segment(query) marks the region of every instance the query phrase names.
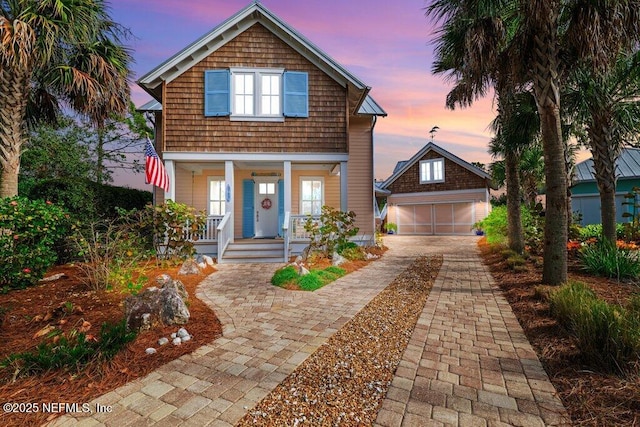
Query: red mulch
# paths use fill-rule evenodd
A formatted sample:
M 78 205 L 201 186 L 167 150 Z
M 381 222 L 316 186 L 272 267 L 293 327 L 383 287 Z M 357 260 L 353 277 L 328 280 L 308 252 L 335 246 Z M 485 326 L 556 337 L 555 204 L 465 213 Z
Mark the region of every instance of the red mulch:
M 159 347 L 156 341 L 162 336 L 168 337 L 180 327 L 175 326 L 167 327 L 159 326 L 142 333 L 121 352 L 108 362 L 91 364 L 79 373 L 61 370 L 49 372 L 43 375 L 22 378 L 12 381 L 13 372 L 8 369 L 0 370 L 0 402 L 31 403 L 59 402 L 72 403 L 85 403 L 136 378 L 144 376 L 157 368 L 214 340 L 222 335 L 221 325 L 214 312 L 194 295 L 196 287 L 207 276 L 215 271 L 209 267 L 202 274 L 194 276 L 177 276 L 178 267 L 158 268 L 153 263 L 143 273 L 150 279 L 146 286 L 154 286 L 156 276 L 165 273 L 183 282 L 189 295 L 188 301 L 191 318 L 185 327 L 194 339 L 179 346 L 167 345 Z M 69 277 L 23 290 L 12 291 L 0 297 L 0 360 L 13 353 L 33 350 L 44 338 L 33 338 L 37 332 L 48 325 L 55 326 L 64 332 L 90 324 L 87 334 L 99 335 L 100 327 L 103 322 L 118 323 L 124 316 L 123 301 L 127 294 L 114 291 L 110 292 L 88 290 L 81 280 L 82 273 L 75 267 L 67 265 L 53 268 L 46 274 L 64 273 Z M 0 411 L 0 426 L 25 426 L 38 425 L 55 417 L 51 414 L 10 414 Z M 151 346 L 159 350 L 153 355 L 147 355 L 144 350 Z
M 637 373 L 625 376 L 608 373 L 598 372 L 597 367 L 591 366 L 582 360 L 574 339 L 550 316 L 548 303 L 536 295 L 534 288 L 541 284 L 542 273 L 540 268 L 528 262 L 526 271 L 516 272 L 510 270 L 500 254 L 491 250 L 483 238 L 479 244 L 484 261 L 489 267 L 495 280 L 500 286 L 562 400 L 572 419 L 574 425 L 597 426 L 640 426 L 640 379 Z M 585 282 L 601 297 L 612 303 L 624 304 L 631 296 L 640 292 L 640 288 L 637 284 L 621 282 L 583 274 L 576 261 L 572 260 L 569 273 L 570 279 Z

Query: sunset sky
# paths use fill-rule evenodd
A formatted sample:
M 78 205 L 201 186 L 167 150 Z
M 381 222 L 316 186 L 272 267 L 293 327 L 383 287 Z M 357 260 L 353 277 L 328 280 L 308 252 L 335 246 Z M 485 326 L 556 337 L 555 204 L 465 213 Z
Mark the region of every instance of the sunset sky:
M 440 76 L 433 76 L 431 72 L 434 31 L 432 23 L 424 16 L 426 0 L 263 0 L 262 4 L 306 37 L 372 88 L 370 95 L 388 112 L 388 117 L 378 119 L 375 131 L 375 177 L 382 180 L 388 177 L 397 161 L 408 159 L 430 140 L 429 131 L 434 125 L 440 128 L 435 135 L 434 142 L 466 160 L 488 163 L 492 160 L 486 150 L 491 135 L 487 128 L 495 115 L 491 98 L 480 100 L 470 109 L 450 111 L 444 107 L 445 97 L 451 86 Z M 130 29 L 134 37 L 129 43 L 135 60 L 133 68 L 134 81 L 226 19 L 249 4 L 249 0 L 112 0 L 110 4 L 112 16 L 116 21 Z M 135 82 L 132 86 L 133 102 L 139 106 L 151 99 Z M 142 174 L 137 178 L 143 183 Z M 137 182 L 129 185 L 139 187 Z

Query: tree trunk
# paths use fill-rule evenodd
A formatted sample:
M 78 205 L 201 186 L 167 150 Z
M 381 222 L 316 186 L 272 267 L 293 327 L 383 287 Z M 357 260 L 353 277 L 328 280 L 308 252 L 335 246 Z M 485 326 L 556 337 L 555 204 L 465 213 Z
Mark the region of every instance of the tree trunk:
M 507 197 L 508 233 L 508 243 L 510 249 L 521 255 L 524 250 L 524 240 L 521 216 L 520 189 L 520 180 L 518 171 L 519 163 L 519 156 L 517 152 L 513 150 L 508 150 L 505 154 L 505 174 Z
M 0 62 L 0 110 L 0 166 L 2 170 L 0 177 L 0 198 L 16 196 L 18 192 L 18 178 L 21 148 L 26 139 L 24 125 L 29 89 L 29 77 L 30 73 L 26 70 L 17 69 Z
M 525 2 L 531 21 L 531 36 L 534 40 L 532 69 L 531 75 L 541 123 L 545 167 L 546 195 L 546 209 L 544 235 L 543 282 L 552 285 L 563 284 L 567 279 L 567 243 L 568 237 L 567 208 L 567 177 L 565 161 L 565 147 L 562 137 L 560 115 L 560 99 L 557 34 L 559 3 L 553 0 L 541 0 L 533 2 Z
M 592 112 L 592 125 L 588 130 L 589 137 L 591 144 L 591 150 L 593 158 L 595 176 L 600 195 L 601 209 L 601 218 L 603 238 L 613 243 L 617 240 L 616 227 L 616 207 L 615 203 L 616 183 L 616 175 L 615 164 L 619 149 L 613 141 L 611 132 L 613 119 L 606 108 L 601 111 L 596 112 Z
M 97 159 L 96 166 L 96 181 L 99 185 L 104 183 L 104 130 L 103 126 L 98 126 L 97 129 L 98 140 L 96 146 L 96 155 Z

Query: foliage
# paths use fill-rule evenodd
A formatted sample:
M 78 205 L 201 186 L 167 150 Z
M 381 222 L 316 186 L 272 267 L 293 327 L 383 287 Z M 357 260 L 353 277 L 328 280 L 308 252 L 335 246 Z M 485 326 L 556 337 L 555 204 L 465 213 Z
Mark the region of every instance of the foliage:
M 356 245 L 355 247 L 348 247 L 344 249 L 341 253 L 342 256 L 348 260 L 353 261 L 357 261 L 355 260 L 361 261 L 366 259 L 365 250 L 361 247 Z
M 89 180 L 75 179 L 53 179 L 49 180 L 41 180 L 31 188 L 28 198 L 46 200 L 50 200 L 63 206 L 77 218 L 87 221 L 96 221 L 100 219 L 113 219 L 119 217 L 119 208 L 127 210 L 142 209 L 152 201 L 152 193 L 148 191 L 98 184 Z
M 627 278 L 636 278 L 640 277 L 640 251 L 635 251 L 624 248 L 618 248 L 616 244 L 612 243 L 605 239 L 602 239 L 593 244 L 584 246 L 580 253 L 580 259 L 584 269 L 590 273 L 607 277 L 620 279 Z
M 271 279 L 271 282 L 274 286 L 283 287 L 287 284 L 292 282 L 296 280 L 299 276 L 297 271 L 294 266 L 287 266 L 277 270 Z
M 584 226 L 580 228 L 579 233 L 579 239 L 582 241 L 587 241 L 593 239 L 600 239 L 602 236 L 602 224 L 590 224 Z M 616 229 L 617 237 L 622 238 L 624 234 L 624 228 L 623 224 L 617 224 Z
M 507 241 L 507 224 L 508 218 L 506 205 L 494 206 L 489 215 L 481 221 L 475 223 L 473 227 L 484 231 L 487 238 L 487 242 L 491 245 L 506 245 Z M 539 215 L 538 211 L 522 206 L 521 217 L 523 224 L 525 243 L 531 250 L 536 251 L 540 248 L 543 234 L 543 223 L 544 219 Z
M 155 206 L 149 205 L 139 211 L 135 210 L 127 213 L 127 221 L 135 225 L 140 230 L 148 230 L 147 236 L 152 236 L 154 249 L 157 255 L 169 259 L 185 259 L 194 255 L 195 251 L 194 241 L 198 239 L 198 233 L 204 229 L 206 222 L 206 215 L 202 212 L 198 212 L 193 208 L 187 205 L 178 203 L 169 200 L 163 204 Z
M 624 212 L 622 215 L 623 218 L 629 218 L 629 222 L 623 225 L 623 231 L 624 235 L 623 238 L 627 241 L 631 241 L 640 240 L 640 187 L 633 187 L 631 192 L 624 195 L 625 201 L 621 204 L 624 206 L 629 206 L 631 212 Z
M 397 233 L 398 227 L 396 223 L 391 222 L 387 222 L 385 225 L 385 229 L 388 233 L 392 234 L 393 233 Z
M 82 332 L 72 331 L 69 336 L 57 335 L 53 342 L 40 344 L 34 352 L 27 352 L 12 354 L 0 363 L 0 369 L 15 368 L 15 376 L 25 376 L 39 374 L 54 369 L 68 369 L 77 372 L 93 360 L 108 360 L 112 358 L 128 343 L 135 339 L 136 333 L 127 331 L 125 320 L 115 324 L 104 323 L 101 328 L 100 337 L 96 340 Z
M 57 258 L 55 247 L 61 238 L 67 234 L 71 228 L 68 214 L 60 207 L 49 202 L 39 201 L 33 201 L 18 197 L 0 199 L 0 265 L 0 288 L 15 289 L 33 285 L 43 277 L 49 267 L 54 264 Z
M 638 302 L 633 300 L 626 309 L 618 305 L 610 304 L 599 298 L 584 284 L 580 282 L 571 282 L 553 291 L 549 295 L 551 313 L 558 321 L 576 336 L 581 353 L 586 360 L 608 369 L 623 371 L 640 358 L 640 313 L 637 309 Z
M 339 278 L 346 274 L 345 270 L 335 266 L 331 266 L 324 269 L 313 269 L 306 275 L 299 275 L 297 269 L 293 266 L 287 266 L 277 270 L 271 280 L 272 284 L 279 287 L 285 287 L 288 285 L 297 285 L 301 290 L 310 291 L 314 291 Z
M 84 262 L 78 264 L 79 268 L 83 271 L 86 283 L 92 290 L 110 290 L 115 289 L 135 294 L 143 287 L 146 279 L 140 275 L 138 279 L 133 280 L 133 273 L 142 259 L 149 255 L 144 249 L 141 234 L 127 224 L 117 224 L 112 221 L 100 221 L 102 222 L 91 223 L 85 228 L 75 233 L 71 239 Z
M 305 224 L 305 229 L 310 235 L 312 249 L 316 249 L 322 251 L 326 257 L 331 259 L 337 247 L 344 247 L 351 237 L 355 236 L 358 232 L 358 227 L 355 227 L 355 218 L 356 214 L 353 211 L 345 212 L 337 210 L 329 206 L 323 206 L 319 221 L 315 221 L 310 215 Z

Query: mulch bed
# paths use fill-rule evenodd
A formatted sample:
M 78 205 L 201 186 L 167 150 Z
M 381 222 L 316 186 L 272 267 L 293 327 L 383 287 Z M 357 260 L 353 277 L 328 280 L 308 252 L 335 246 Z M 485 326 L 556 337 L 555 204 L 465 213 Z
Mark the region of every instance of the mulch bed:
M 597 367 L 591 366 L 582 360 L 574 338 L 550 316 L 548 303 L 536 296 L 535 287 L 541 284 L 541 269 L 529 264 L 524 272 L 514 272 L 510 270 L 500 254 L 492 251 L 482 240 L 479 245 L 485 262 L 489 267 L 495 280 L 500 286 L 556 389 L 569 413 L 574 425 L 595 426 L 640 426 L 640 377 L 636 374 L 624 376 L 610 373 L 599 372 Z M 620 282 L 584 274 L 575 260 L 571 261 L 569 275 L 570 279 L 585 282 L 602 298 L 612 303 L 624 303 L 631 296 L 640 292 L 637 284 Z
M 202 274 L 191 276 L 177 276 L 178 267 L 158 268 L 152 263 L 144 273 L 150 279 L 147 286 L 153 286 L 158 275 L 165 273 L 182 281 L 189 295 L 188 306 L 192 317 L 186 327 L 193 339 L 179 346 L 167 345 L 159 347 L 156 341 L 161 337 L 167 337 L 179 328 L 158 326 L 141 334 L 121 352 L 108 362 L 92 363 L 80 372 L 60 370 L 49 372 L 43 375 L 19 378 L 12 382 L 13 373 L 6 369 L 0 371 L 0 403 L 46 403 L 50 402 L 85 403 L 126 383 L 149 373 L 159 367 L 212 341 L 222 335 L 221 325 L 214 312 L 194 295 L 196 287 L 208 274 L 215 272 L 210 266 Z M 81 281 L 81 273 L 75 266 L 57 266 L 46 274 L 65 273 L 68 277 L 49 283 L 0 295 L 0 361 L 12 353 L 30 351 L 36 348 L 43 338 L 33 338 L 38 331 L 49 324 L 65 331 L 82 326 L 87 321 L 91 326 L 87 333 L 98 335 L 103 322 L 117 322 L 124 317 L 123 301 L 126 294 L 118 292 L 90 291 Z M 26 426 L 39 425 L 59 415 L 42 413 L 28 414 L 7 413 L 0 410 L 0 426 Z M 153 355 L 147 355 L 144 350 L 149 347 L 155 347 L 158 351 Z
M 375 420 L 390 383 L 429 294 L 442 262 L 441 257 L 420 258 L 371 301 L 268 395 L 237 424 L 242 426 L 257 425 L 267 426 L 284 425 L 334 425 L 349 426 L 372 425 Z

